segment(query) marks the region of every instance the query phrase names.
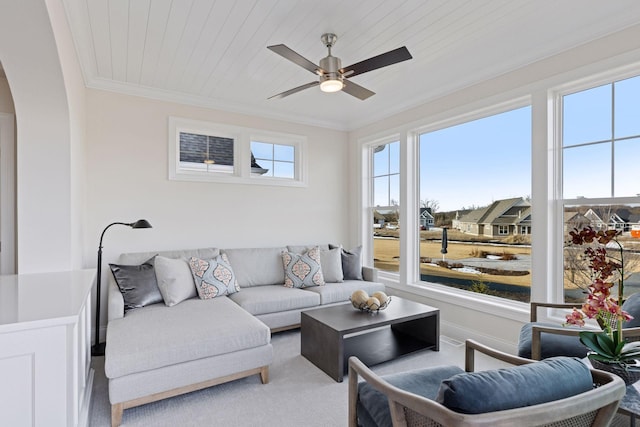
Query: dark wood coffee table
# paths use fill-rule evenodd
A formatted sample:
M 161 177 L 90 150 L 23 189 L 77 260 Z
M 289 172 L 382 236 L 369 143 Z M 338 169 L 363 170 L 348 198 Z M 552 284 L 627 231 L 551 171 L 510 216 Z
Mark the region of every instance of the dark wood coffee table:
M 369 366 L 393 359 L 419 350 L 428 349 L 439 351 L 439 309 L 394 296 L 386 309 L 374 314 L 365 313 L 355 309 L 350 303 L 312 309 L 301 313 L 301 354 L 335 380 L 341 382 L 347 369 L 349 356 L 356 356 Z

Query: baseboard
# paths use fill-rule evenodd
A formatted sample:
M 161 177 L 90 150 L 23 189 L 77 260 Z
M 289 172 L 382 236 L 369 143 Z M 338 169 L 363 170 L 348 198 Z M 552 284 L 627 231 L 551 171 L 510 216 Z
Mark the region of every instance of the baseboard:
M 490 347 L 512 354 L 517 354 L 517 346 L 511 342 L 499 339 L 494 336 L 483 334 L 478 331 L 460 327 L 459 325 L 441 320 L 440 329 L 440 333 L 456 340 L 464 342 L 467 339 L 472 339 Z

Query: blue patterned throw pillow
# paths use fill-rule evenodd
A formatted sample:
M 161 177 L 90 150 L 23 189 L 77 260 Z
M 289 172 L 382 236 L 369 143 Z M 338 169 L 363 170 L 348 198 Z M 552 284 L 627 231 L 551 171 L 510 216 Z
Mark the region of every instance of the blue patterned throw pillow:
M 213 259 L 205 260 L 194 257 L 189 258 L 189 265 L 194 278 L 198 294 L 201 299 L 209 299 L 238 292 L 240 288 L 226 254 L 222 254 Z
M 299 254 L 288 252 L 282 252 L 282 256 L 285 273 L 285 279 L 284 286 L 292 288 L 301 288 L 313 286 L 320 286 L 325 285 L 325 283 L 321 267 L 320 254 L 320 247 L 314 247 L 305 253 Z

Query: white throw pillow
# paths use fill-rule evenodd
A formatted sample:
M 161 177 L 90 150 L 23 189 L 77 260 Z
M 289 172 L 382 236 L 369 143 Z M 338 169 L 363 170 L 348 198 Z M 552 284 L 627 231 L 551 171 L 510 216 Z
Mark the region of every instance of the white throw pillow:
M 321 266 L 325 282 L 330 283 L 339 283 L 343 282 L 343 274 L 341 252 L 341 248 L 334 248 L 336 249 L 324 250 L 320 250 Z
M 159 289 L 166 305 L 171 306 L 175 305 L 187 299 L 197 296 L 194 280 L 188 264 L 185 260 L 168 258 L 160 256 L 156 256 L 155 261 L 155 272 Z

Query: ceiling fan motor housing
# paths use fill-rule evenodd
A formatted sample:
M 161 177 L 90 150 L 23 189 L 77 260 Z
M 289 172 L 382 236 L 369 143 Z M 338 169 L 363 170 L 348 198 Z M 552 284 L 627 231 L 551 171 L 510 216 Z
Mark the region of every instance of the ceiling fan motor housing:
M 343 76 L 339 71 L 341 67 L 341 60 L 338 58 L 330 55 L 321 59 L 319 64 L 321 69 L 322 69 L 326 72 L 321 75 L 321 81 L 330 80 L 336 80 L 343 81 Z

